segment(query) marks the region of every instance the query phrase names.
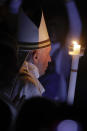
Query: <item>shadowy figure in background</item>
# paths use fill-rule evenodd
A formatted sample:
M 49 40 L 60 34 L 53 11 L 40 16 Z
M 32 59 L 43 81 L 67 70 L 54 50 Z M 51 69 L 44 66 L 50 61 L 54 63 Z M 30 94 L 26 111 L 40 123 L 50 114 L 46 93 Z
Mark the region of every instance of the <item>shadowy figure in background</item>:
M 12 124 L 13 119 L 13 115 L 11 111 L 9 106 L 7 106 L 9 105 L 5 103 L 7 102 L 4 102 L 1 98 L 0 96 L 0 130 L 3 131 L 10 131 Z
M 22 130 L 40 131 L 66 131 L 67 128 L 67 131 L 72 131 L 73 128 L 73 131 L 86 131 L 87 127 L 86 126 L 86 120 L 84 120 L 84 116 L 87 115 L 82 111 L 84 110 L 79 110 L 74 107 L 75 106 L 70 106 L 65 103 L 56 103 L 55 101 L 42 97 L 34 97 L 27 100 L 25 102 L 21 107 L 21 110 L 20 108 L 19 113 L 15 122 L 14 127 L 15 131 Z M 63 130 L 64 128 L 65 130 Z
M 21 6 L 22 2 L 22 0 L 16 0 L 18 1 L 12 0 L 0 0 L 0 32 L 2 30 L 3 32 L 3 30 L 8 32 L 8 33 L 12 35 L 16 38 L 18 23 L 18 18 L 19 10 Z
M 12 5 L 11 3 L 13 2 L 15 7 L 14 6 L 14 10 L 17 9 L 19 9 L 20 5 L 18 5 L 18 2 L 20 1 L 6 0 L 0 0 L 0 124 L 1 122 L 0 128 L 1 130 L 1 126 L 3 126 L 2 130 L 8 130 L 8 127 L 11 121 L 11 126 L 12 126 L 14 121 L 17 114 L 16 108 L 14 106 L 10 99 L 13 87 L 14 79 L 17 73 L 18 73 L 17 60 L 17 44 L 13 37 L 14 36 L 16 36 L 17 28 L 17 18 L 18 14 L 17 10 L 16 13 L 12 12 L 12 10 L 10 10 Z M 10 115 L 11 113 L 11 117 Z
M 11 98 L 10 100 L 12 90 L 13 82 L 16 75 L 18 71 L 17 66 L 17 44 L 13 37 L 8 34 L 9 33 L 4 32 L 0 32 L 0 97 L 8 106 L 9 104 L 9 106 L 11 110 L 13 115 L 13 120 L 16 115 L 16 110 L 13 104 L 11 102 Z
M 33 130 L 38 131 L 48 131 L 49 127 L 53 124 L 51 123 L 54 123 L 55 118 L 57 113 L 56 114 L 57 110 L 57 106 L 55 102 L 45 98 L 39 96 L 37 97 L 30 98 L 30 99 L 25 101 L 25 103 L 24 103 L 19 111 L 19 113 L 16 120 L 15 125 L 14 124 L 15 131 L 23 130 L 24 131 L 26 130 L 35 131 Z
M 57 32 L 54 30 L 57 30 L 55 26 L 56 24 L 56 27 L 58 23 L 55 22 L 58 21 L 58 17 L 54 22 L 54 18 L 53 20 L 53 24 L 51 20 L 48 22 L 48 29 L 52 31 L 49 32 L 52 32 L 50 37 L 52 41 L 52 47 L 51 54 L 52 60 L 51 65 L 49 65 L 48 69 L 46 74 L 40 78 L 41 83 L 44 85 L 46 91 L 44 92 L 43 96 L 48 98 L 60 101 L 62 101 L 62 102 L 67 100 L 68 87 L 69 81 L 70 72 L 71 64 L 71 56 L 68 55 L 68 47 L 70 43 L 74 40 L 79 40 L 81 33 L 81 23 L 79 14 L 76 6 L 74 0 L 65 0 L 65 4 L 67 16 L 69 21 L 67 23 L 63 23 L 64 21 L 64 20 L 67 21 L 66 19 L 63 20 L 59 16 L 59 21 L 63 21 L 63 22 L 59 23 L 59 26 L 61 23 L 65 24 L 60 26 L 58 31 Z M 64 31 L 65 25 L 69 24 L 69 30 L 67 35 L 64 34 L 64 32 L 66 29 Z M 64 35 L 66 36 L 66 40 L 65 41 L 61 41 L 61 39 L 64 39 Z M 60 12 L 62 14 L 64 10 Z M 59 39 L 59 41 L 57 37 L 61 37 Z M 62 43 L 66 44 L 62 46 Z M 56 33 L 59 32 L 60 30 L 60 33 Z M 63 31 L 62 29 L 63 27 Z
M 6 92 L 5 91 L 8 91 L 9 93 L 10 84 L 11 86 L 14 78 L 15 78 L 17 71 L 18 73 L 17 66 L 17 44 L 13 37 L 8 34 L 9 33 L 4 32 L 0 32 L 0 75 L 1 73 L 0 82 L 0 87 L 2 87 L 0 90 L 0 91 L 6 95 Z M 10 94 L 7 96 L 10 97 Z M 5 90 L 4 89 L 5 87 Z

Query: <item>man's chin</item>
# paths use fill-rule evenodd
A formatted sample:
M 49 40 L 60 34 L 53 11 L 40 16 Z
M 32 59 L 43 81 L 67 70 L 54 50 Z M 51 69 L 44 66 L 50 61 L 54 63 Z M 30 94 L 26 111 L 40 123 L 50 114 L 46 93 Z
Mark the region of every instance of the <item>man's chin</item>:
M 44 75 L 46 71 L 42 72 L 41 71 L 40 76 L 43 76 Z
M 41 72 L 39 73 L 41 77 L 42 76 L 45 75 L 47 71 L 47 68 L 45 69 Z

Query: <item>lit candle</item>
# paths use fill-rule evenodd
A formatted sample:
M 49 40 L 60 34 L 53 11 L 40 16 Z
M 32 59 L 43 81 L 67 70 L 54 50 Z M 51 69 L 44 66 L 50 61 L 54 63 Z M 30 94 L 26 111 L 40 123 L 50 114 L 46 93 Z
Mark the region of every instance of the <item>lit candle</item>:
M 68 104 L 73 104 L 75 91 L 76 81 L 78 67 L 79 59 L 81 55 L 80 51 L 81 47 L 81 45 L 79 45 L 75 40 L 74 42 L 73 40 L 72 45 L 70 45 L 69 50 L 69 54 L 72 55 L 72 62 L 71 71 L 69 84 L 68 95 L 67 100 Z
M 81 45 L 80 45 L 75 41 L 73 41 L 71 47 L 72 51 L 69 51 L 69 54 L 72 55 L 79 55 L 80 53 Z

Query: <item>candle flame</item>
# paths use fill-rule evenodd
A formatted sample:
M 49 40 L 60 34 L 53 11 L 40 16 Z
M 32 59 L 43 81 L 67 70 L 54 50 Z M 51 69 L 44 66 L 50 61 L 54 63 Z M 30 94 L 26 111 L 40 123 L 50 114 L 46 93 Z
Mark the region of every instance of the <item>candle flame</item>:
M 73 45 L 78 45 L 77 41 L 72 41 Z
M 79 55 L 80 53 L 81 44 L 80 46 L 76 41 L 72 41 L 72 44 L 70 48 L 72 51 L 69 51 L 69 54 L 72 55 Z

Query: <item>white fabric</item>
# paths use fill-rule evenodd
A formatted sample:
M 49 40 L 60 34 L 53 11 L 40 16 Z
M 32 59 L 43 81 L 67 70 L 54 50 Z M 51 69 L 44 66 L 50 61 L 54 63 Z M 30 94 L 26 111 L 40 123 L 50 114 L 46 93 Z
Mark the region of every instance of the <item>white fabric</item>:
M 27 99 L 33 96 L 41 96 L 44 91 L 45 93 L 45 90 L 41 84 L 38 79 L 39 77 L 39 72 L 37 67 L 33 64 L 32 63 L 24 62 L 23 67 L 24 65 L 24 69 L 25 67 L 27 71 L 28 72 L 30 77 L 35 81 L 37 86 L 35 87 L 36 86 L 32 83 L 28 83 L 28 81 L 25 86 L 24 85 L 24 89 L 23 87 L 20 94 L 20 99 L 24 94 L 25 98 L 26 99 Z
M 38 42 L 39 35 L 38 32 L 38 28 L 36 26 L 28 17 L 23 11 L 22 9 L 19 14 L 18 23 L 18 41 L 23 42 Z
M 28 71 L 32 73 L 36 78 L 39 78 L 40 74 L 39 76 L 39 71 L 37 67 L 33 64 L 29 62 L 26 62 L 26 64 L 22 65 L 26 67 Z
M 37 28 L 37 27 L 31 20 L 30 18 L 29 20 L 29 18 L 23 11 L 22 9 L 19 14 L 19 18 L 18 23 L 19 23 L 18 28 L 18 40 L 21 42 L 33 42 L 31 43 L 36 42 L 41 42 L 45 40 L 48 40 L 49 38 L 47 29 L 43 14 L 42 12 L 42 15 L 41 20 L 39 28 Z
M 39 28 L 39 42 L 42 41 L 50 39 L 49 38 L 47 29 L 46 24 L 44 19 L 43 12 L 42 13 L 41 22 Z

